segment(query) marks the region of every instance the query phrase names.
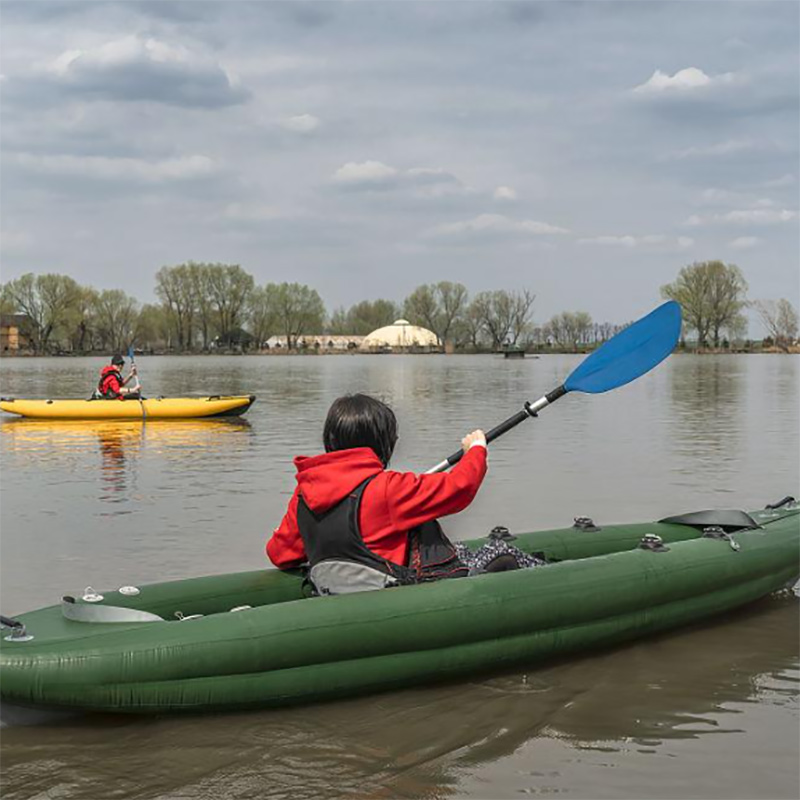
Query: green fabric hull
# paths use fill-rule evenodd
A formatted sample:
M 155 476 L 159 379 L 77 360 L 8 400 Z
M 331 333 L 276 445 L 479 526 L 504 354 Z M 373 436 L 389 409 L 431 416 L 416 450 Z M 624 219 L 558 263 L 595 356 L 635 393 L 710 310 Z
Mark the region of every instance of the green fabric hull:
M 26 706 L 148 713 L 278 706 L 379 691 L 516 666 L 617 643 L 689 623 L 741 606 L 792 584 L 800 573 L 800 510 L 753 513 L 762 528 L 733 534 L 738 551 L 725 539 L 703 538 L 698 530 L 682 525 L 655 523 L 603 527 L 601 531 L 561 530 L 519 535 L 514 544 L 561 561 L 544 567 L 338 597 L 304 598 L 301 576 L 271 570 L 198 578 L 144 586 L 135 598 L 107 591 L 101 604 L 74 603 L 78 610 L 107 606 L 147 611 L 165 620 L 148 622 L 84 622 L 65 618 L 59 605 L 18 616 L 34 639 L 26 642 L 0 641 L 0 692 L 3 702 Z M 646 533 L 657 533 L 670 548 L 663 553 L 638 548 L 638 543 Z M 178 621 L 175 614 L 204 616 Z M 246 604 L 254 608 L 233 612 L 229 609 Z

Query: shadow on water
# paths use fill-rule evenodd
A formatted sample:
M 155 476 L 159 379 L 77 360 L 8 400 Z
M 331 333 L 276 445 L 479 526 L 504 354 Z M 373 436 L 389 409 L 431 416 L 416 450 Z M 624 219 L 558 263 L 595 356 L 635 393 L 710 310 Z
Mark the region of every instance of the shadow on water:
M 307 708 L 213 716 L 143 720 L 114 717 L 85 718 L 47 727 L 6 729 L 3 736 L 4 798 L 17 800 L 49 791 L 60 797 L 170 798 L 177 797 L 251 798 L 388 797 L 440 798 L 456 795 L 461 777 L 483 764 L 503 782 L 502 768 L 495 763 L 537 740 L 560 740 L 576 750 L 655 752 L 670 741 L 734 734 L 743 707 L 753 704 L 790 705 L 796 701 L 800 610 L 796 596 L 771 598 L 710 623 L 620 648 L 531 670 L 434 688 L 411 690 Z

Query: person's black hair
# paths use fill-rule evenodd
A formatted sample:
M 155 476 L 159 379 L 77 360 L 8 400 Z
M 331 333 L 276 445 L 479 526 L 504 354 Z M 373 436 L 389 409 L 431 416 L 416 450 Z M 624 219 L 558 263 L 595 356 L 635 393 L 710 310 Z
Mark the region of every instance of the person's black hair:
M 113 365 L 124 365 L 124 357 L 120 354 L 115 354 L 112 356 L 111 363 Z
M 393 411 L 383 402 L 365 394 L 353 394 L 338 398 L 330 407 L 323 430 L 323 441 L 326 452 L 330 452 L 359 447 L 369 447 L 374 451 L 385 467 L 388 466 L 397 440 L 397 422 Z

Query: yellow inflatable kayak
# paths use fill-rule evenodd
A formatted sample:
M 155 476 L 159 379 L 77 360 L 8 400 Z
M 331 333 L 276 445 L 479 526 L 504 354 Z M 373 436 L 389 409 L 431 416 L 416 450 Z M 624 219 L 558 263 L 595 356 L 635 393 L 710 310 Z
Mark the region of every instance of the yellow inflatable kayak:
M 36 400 L 0 398 L 0 410 L 28 418 L 47 419 L 176 419 L 238 416 L 246 412 L 256 399 L 254 395 L 238 396 L 219 396 L 172 398 L 162 397 L 142 399 L 124 399 L 60 400 L 56 399 Z

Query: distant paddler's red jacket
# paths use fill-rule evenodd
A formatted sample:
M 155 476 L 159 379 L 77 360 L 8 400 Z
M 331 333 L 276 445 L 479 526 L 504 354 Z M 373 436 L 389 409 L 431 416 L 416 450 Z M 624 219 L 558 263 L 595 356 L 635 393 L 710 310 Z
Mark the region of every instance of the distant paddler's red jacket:
M 120 398 L 122 389 L 124 385 L 121 373 L 118 367 L 114 365 L 105 365 L 100 372 L 100 379 L 98 385 L 98 391 L 103 397 L 114 398 Z
M 273 533 L 266 546 L 267 555 L 277 567 L 285 569 L 297 566 L 306 561 L 305 549 L 297 524 L 298 492 L 313 512 L 322 512 L 336 505 L 368 478 L 375 476 L 364 490 L 359 513 L 359 524 L 363 540 L 371 551 L 397 564 L 405 564 L 410 530 L 426 522 L 462 511 L 472 502 L 487 472 L 486 448 L 475 444 L 450 471 L 434 474 L 401 473 L 384 469 L 381 461 L 371 448 L 364 447 L 338 451 L 310 457 L 300 456 L 295 458 L 297 486 L 282 522 Z

